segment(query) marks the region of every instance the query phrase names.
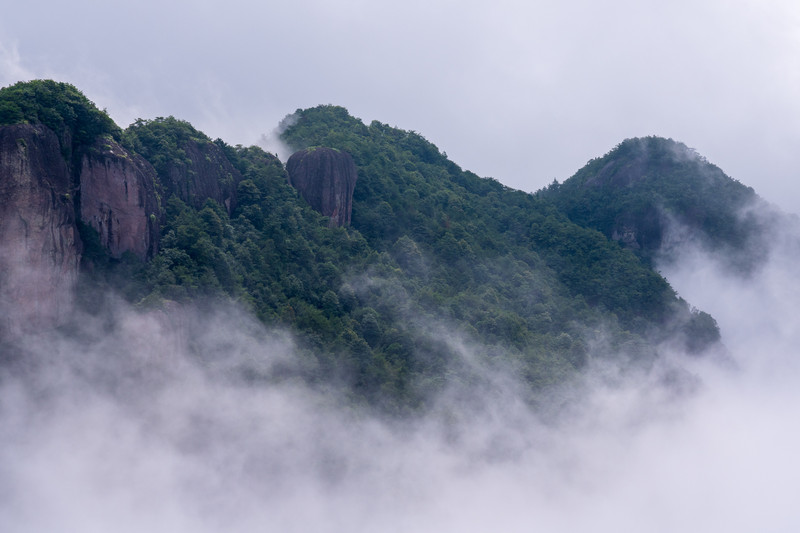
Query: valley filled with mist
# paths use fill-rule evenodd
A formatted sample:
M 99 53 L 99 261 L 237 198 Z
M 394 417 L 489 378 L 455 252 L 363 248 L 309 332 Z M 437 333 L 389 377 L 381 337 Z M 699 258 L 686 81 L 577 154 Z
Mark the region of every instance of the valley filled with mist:
M 681 142 L 657 137 L 628 139 L 537 193 L 524 193 L 464 170 L 421 135 L 374 121 L 367 125 L 338 106 L 321 106 L 290 113 L 264 147 L 229 146 L 175 117 L 140 119 L 123 130 L 73 86 L 39 79 L 0 89 L 0 314 L 0 523 L 4 531 L 558 531 L 795 530 L 800 520 L 793 500 L 800 482 L 797 348 L 800 334 L 799 229 L 796 215 L 783 213 Z

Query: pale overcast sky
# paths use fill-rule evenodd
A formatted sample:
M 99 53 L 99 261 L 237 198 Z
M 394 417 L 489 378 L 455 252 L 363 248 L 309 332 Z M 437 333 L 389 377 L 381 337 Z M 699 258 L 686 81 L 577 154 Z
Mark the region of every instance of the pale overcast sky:
M 800 202 L 796 195 L 800 153 L 800 5 L 793 1 L 698 0 L 654 1 L 614 0 L 497 0 L 489 1 L 409 0 L 401 2 L 296 0 L 280 2 L 186 0 L 125 2 L 90 0 L 64 2 L 30 0 L 6 4 L 0 24 L 0 85 L 45 76 L 73 83 L 124 127 L 138 117 L 174 115 L 229 143 L 253 144 L 294 109 L 330 103 L 344 106 L 367 123 L 376 120 L 422 133 L 462 167 L 526 191 L 537 190 L 556 178 L 561 182 L 593 157 L 601 156 L 625 138 L 653 134 L 684 141 L 733 176 L 783 208 L 800 213 Z

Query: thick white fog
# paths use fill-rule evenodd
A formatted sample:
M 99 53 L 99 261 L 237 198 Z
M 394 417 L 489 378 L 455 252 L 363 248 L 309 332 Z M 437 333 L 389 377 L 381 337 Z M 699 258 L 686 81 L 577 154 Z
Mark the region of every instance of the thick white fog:
M 497 372 L 479 390 L 444 392 L 426 417 L 404 422 L 383 420 L 343 401 L 336 389 L 319 391 L 289 377 L 299 362 L 288 336 L 264 330 L 254 319 L 235 311 L 139 314 L 120 304 L 111 315 L 82 319 L 84 334 L 40 334 L 26 339 L 26 358 L 8 363 L 0 381 L 0 529 L 5 532 L 51 531 L 188 532 L 247 531 L 529 532 L 796 531 L 800 523 L 795 497 L 800 491 L 800 386 L 797 358 L 800 284 L 794 274 L 795 254 L 779 240 L 768 264 L 748 279 L 732 277 L 699 252 L 690 252 L 665 273 L 686 299 L 717 317 L 732 361 L 667 354 L 651 371 L 622 371 L 599 361 L 570 389 L 555 392 L 546 420 L 526 407 L 511 376 Z M 202 353 L 188 358 L 186 351 L 199 347 Z M 468 345 L 463 342 L 463 356 L 471 361 Z

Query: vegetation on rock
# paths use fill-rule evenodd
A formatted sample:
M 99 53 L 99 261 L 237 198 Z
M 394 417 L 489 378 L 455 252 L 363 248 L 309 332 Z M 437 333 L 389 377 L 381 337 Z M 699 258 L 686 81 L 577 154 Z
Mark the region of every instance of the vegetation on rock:
M 62 134 L 67 125 L 87 143 L 100 134 L 112 134 L 155 167 L 160 192 L 160 250 L 146 263 L 128 255 L 113 260 L 86 228 L 82 293 L 96 295 L 98 287 L 109 287 L 141 306 L 164 306 L 171 301 L 240 302 L 266 324 L 292 330 L 308 363 L 305 379 L 322 382 L 343 381 L 355 397 L 394 412 L 422 407 L 433 392 L 454 381 L 480 380 L 456 354 L 466 348 L 486 365 L 501 364 L 514 368 L 534 393 L 571 375 L 602 347 L 640 361 L 654 358 L 659 343 L 676 334 L 685 334 L 689 348 L 699 351 L 720 338 L 712 317 L 689 308 L 658 273 L 606 235 L 598 220 L 603 206 L 590 206 L 597 214 L 578 220 L 567 198 L 568 184 L 539 195 L 524 193 L 461 169 L 421 135 L 374 121 L 367 126 L 340 107 L 322 106 L 296 112 L 282 136 L 293 148 L 326 147 L 351 155 L 358 171 L 350 227 L 328 227 L 328 219 L 312 209 L 288 183 L 286 171 L 277 157 L 257 147 L 230 146 L 220 139 L 213 141 L 186 122 L 171 117 L 137 121 L 122 132 L 70 85 L 33 81 L 0 91 L 0 115 L 5 121 L 38 121 Z M 180 180 L 202 180 L 213 166 L 216 177 L 234 190 L 234 203 L 210 195 L 185 197 Z M 211 168 L 196 157 L 213 153 Z M 94 297 L 87 307 L 101 313 Z M 601 194 L 596 202 L 613 202 Z
M 119 139 L 122 132 L 105 111 L 100 110 L 76 88 L 71 84 L 46 80 L 35 80 L 27 82 L 22 82 L 0 89 L 0 125 L 10 125 L 23 123 L 42 124 L 54 131 L 60 140 L 64 156 L 70 156 L 79 147 L 89 147 L 98 135 L 107 134 Z
M 762 238 L 767 218 L 760 216 L 769 211 L 763 205 L 757 210 L 751 210 L 760 200 L 752 189 L 727 176 L 718 168 L 684 144 L 658 137 L 626 139 L 603 157 L 591 161 L 561 185 L 555 183 L 539 194 L 553 202 L 575 223 L 601 231 L 606 237 L 621 241 L 647 262 L 651 262 L 655 254 L 664 252 L 665 239 L 677 240 L 681 228 L 688 228 L 688 234 L 707 248 L 725 252 L 739 268 L 748 269 L 764 255 Z

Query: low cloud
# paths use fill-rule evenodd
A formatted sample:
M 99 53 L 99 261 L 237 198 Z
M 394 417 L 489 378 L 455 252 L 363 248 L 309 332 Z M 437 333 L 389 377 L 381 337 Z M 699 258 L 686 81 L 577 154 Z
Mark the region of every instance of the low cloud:
M 10 45 L 0 42 L 0 88 L 21 81 L 31 80 L 34 76 L 24 65 L 16 45 Z
M 286 130 L 297 122 L 298 118 L 297 114 L 290 114 L 280 121 L 279 125 L 268 133 L 261 134 L 257 144 L 266 151 L 274 154 L 285 164 L 294 151 L 282 140 L 281 136 Z
M 474 388 L 445 390 L 424 415 L 391 421 L 348 402 L 336 388 L 319 389 L 303 380 L 305 362 L 288 334 L 269 330 L 238 309 L 175 308 L 145 313 L 109 303 L 110 312 L 75 317 L 75 326 L 65 331 L 36 335 L 2 349 L 10 355 L 0 377 L 0 519 L 5 531 L 387 531 L 674 531 L 678 530 L 791 531 L 800 524 L 794 501 L 800 477 L 797 369 L 796 357 L 800 285 L 792 274 L 796 257 L 789 247 L 774 251 L 770 263 L 744 281 L 698 251 L 689 251 L 665 273 L 683 296 L 718 318 L 733 364 L 666 352 L 651 369 L 622 369 L 599 357 L 570 385 L 554 391 L 534 410 L 523 399 L 522 386 L 511 372 L 481 366 L 467 342 L 453 338 L 451 346 L 484 379 Z

